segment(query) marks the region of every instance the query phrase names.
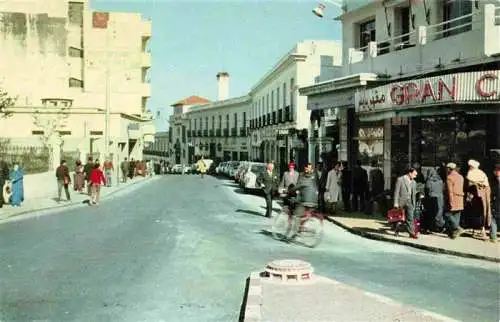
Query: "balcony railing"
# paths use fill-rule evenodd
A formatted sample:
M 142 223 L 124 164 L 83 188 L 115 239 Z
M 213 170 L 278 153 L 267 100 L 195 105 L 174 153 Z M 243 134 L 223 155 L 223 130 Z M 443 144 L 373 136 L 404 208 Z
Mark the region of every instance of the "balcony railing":
M 485 4 L 481 9 L 465 15 L 432 25 L 415 26 L 414 30 L 408 33 L 372 42 L 361 48 L 350 48 L 348 56 L 344 59 L 348 62 L 342 73 L 347 74 L 353 74 L 369 72 L 386 76 L 405 75 L 446 68 L 454 68 L 459 63 L 478 60 L 485 56 L 492 56 L 500 54 L 500 42 L 491 39 L 500 39 L 500 26 L 495 21 L 500 18 L 499 10 L 492 4 Z

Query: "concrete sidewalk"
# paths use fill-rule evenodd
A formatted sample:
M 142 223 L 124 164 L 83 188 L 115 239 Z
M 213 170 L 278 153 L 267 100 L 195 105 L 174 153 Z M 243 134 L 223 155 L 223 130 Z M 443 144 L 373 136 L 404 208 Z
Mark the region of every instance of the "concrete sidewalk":
M 500 244 L 473 238 L 469 230 L 457 239 L 450 239 L 447 235 L 443 234 L 433 233 L 426 235 L 421 234 L 418 239 L 410 239 L 406 233 L 400 233 L 399 237 L 395 236 L 394 231 L 392 231 L 385 218 L 380 215 L 367 215 L 360 213 L 340 213 L 342 214 L 326 217 L 327 220 L 355 234 L 371 239 L 395 243 L 433 252 L 495 262 L 500 262 Z
M 57 192 L 57 185 L 55 180 L 50 173 L 41 173 L 43 174 L 25 175 L 25 201 L 21 206 L 17 208 L 7 205 L 0 209 L 0 223 L 10 218 L 34 212 L 68 207 L 88 203 L 90 197 L 85 193 L 79 193 L 75 191 L 71 187 L 70 191 L 71 199 L 70 203 L 66 201 L 64 191 L 62 191 L 62 201 L 58 203 Z M 101 200 L 103 201 L 110 196 L 131 186 L 155 177 L 136 177 L 124 183 L 110 187 L 102 187 L 101 192 Z

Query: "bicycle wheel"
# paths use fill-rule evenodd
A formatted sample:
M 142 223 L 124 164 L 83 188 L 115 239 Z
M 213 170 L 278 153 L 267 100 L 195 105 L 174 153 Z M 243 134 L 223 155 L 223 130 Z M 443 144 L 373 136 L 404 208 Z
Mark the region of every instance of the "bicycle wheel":
M 311 216 L 304 222 L 300 228 L 299 234 L 301 243 L 302 243 L 308 247 L 313 248 L 320 244 L 324 234 L 323 227 L 323 221 L 316 217 Z
M 273 237 L 277 240 L 281 240 L 286 239 L 289 237 L 290 232 L 292 228 L 292 223 L 290 219 L 289 218 L 289 214 L 283 211 L 282 210 L 275 218 L 273 222 L 272 229 L 272 233 Z

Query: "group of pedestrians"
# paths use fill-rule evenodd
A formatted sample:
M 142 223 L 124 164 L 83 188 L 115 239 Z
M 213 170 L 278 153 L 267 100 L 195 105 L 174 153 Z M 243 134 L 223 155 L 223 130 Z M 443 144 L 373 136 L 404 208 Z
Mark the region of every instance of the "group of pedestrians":
M 76 161 L 73 185 L 74 190 L 83 193 L 86 184 L 87 189 L 87 193 L 91 198 L 90 203 L 95 205 L 99 204 L 100 196 L 101 186 L 110 183 L 111 175 L 108 170 L 113 168 L 112 162 L 108 160 L 102 166 L 97 158 L 94 162 L 93 157 L 89 157 L 86 164 L 82 165 L 81 161 Z M 63 188 L 66 196 L 66 201 L 71 202 L 71 196 L 69 190 L 72 181 L 66 160 L 61 160 L 60 164 L 57 168 L 55 174 L 57 182 L 58 192 L 58 201 L 62 202 L 61 195 Z M 103 175 L 106 170 L 107 175 Z
M 453 240 L 465 232 L 461 225 L 480 231 L 475 237 L 496 242 L 500 205 L 499 187 L 500 183 L 500 164 L 494 168 L 494 179 L 492 183 L 492 189 L 487 175 L 480 168 L 480 163 L 475 160 L 468 160 L 469 168 L 465 178 L 460 173 L 457 165 L 452 162 L 445 165 L 446 173 L 444 181 L 436 169 L 432 168 L 428 170 L 426 179 L 418 179 L 419 173 L 417 169 L 413 167 L 408 169 L 407 173 L 397 179 L 394 194 L 394 207 L 403 209 L 405 213 L 405 222 L 406 228 L 411 238 L 419 238 L 414 225 L 418 219 L 423 232 L 433 231 L 444 232 Z M 486 233 L 489 229 L 489 239 Z M 422 198 L 417 197 L 422 194 Z

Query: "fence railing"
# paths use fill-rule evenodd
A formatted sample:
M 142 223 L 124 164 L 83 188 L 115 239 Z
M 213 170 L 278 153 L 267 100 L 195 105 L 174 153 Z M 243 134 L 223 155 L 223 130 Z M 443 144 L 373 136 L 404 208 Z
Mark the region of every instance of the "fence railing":
M 29 174 L 32 173 L 39 173 L 48 171 L 49 165 L 49 149 L 39 146 L 24 146 L 12 145 L 8 139 L 0 139 L 0 159 L 6 162 L 11 170 L 11 168 L 14 163 L 18 163 L 25 173 Z

